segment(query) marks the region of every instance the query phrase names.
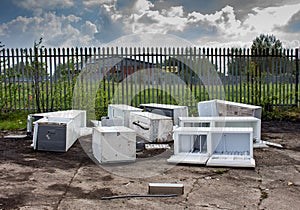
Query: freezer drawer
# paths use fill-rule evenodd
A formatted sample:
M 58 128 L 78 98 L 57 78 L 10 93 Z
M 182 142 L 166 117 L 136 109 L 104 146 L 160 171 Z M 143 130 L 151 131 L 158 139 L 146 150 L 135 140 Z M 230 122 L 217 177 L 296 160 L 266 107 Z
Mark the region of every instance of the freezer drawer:
M 119 117 L 123 119 L 124 121 L 124 125 L 125 127 L 129 127 L 129 116 L 131 112 L 140 112 L 144 111 L 142 109 L 127 105 L 123 104 L 109 104 L 108 107 L 108 117 L 110 118 Z
M 171 141 L 172 139 L 173 122 L 171 117 L 168 117 L 157 114 L 146 112 L 132 112 L 130 114 L 129 127 L 136 131 L 137 136 L 138 136 L 149 142 L 164 142 Z
M 174 125 L 178 125 L 179 123 L 178 117 L 187 117 L 188 115 L 188 107 L 186 106 L 172 105 L 166 104 L 162 104 L 150 103 L 148 104 L 140 104 L 140 108 L 141 108 L 145 111 L 149 112 L 166 116 L 171 117 L 173 120 Z
M 135 131 L 129 128 L 122 126 L 116 126 L 112 127 L 97 127 L 93 128 L 92 141 L 92 148 L 94 157 L 101 163 L 125 162 L 135 161 L 136 157 L 136 136 Z

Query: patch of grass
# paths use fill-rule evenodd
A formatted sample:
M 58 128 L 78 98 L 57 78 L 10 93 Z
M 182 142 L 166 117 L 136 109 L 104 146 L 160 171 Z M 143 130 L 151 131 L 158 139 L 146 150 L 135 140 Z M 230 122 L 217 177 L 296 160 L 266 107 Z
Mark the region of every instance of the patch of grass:
M 217 174 L 223 174 L 228 172 L 230 170 L 226 169 L 218 169 L 214 172 Z
M 287 109 L 275 109 L 271 111 L 263 111 L 263 117 L 262 115 L 263 120 L 272 120 L 285 121 L 296 122 L 300 122 L 300 108 L 291 108 Z
M 23 112 L 10 112 L 8 113 L 1 113 L 0 116 L 0 130 L 21 130 L 26 128 L 27 120 L 27 114 Z

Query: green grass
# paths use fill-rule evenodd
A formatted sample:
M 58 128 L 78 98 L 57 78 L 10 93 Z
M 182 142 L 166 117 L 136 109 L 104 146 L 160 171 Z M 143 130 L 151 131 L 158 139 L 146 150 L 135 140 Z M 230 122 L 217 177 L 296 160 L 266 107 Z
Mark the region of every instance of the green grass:
M 28 114 L 27 114 L 23 112 L 14 112 L 10 113 L 1 113 L 0 116 L 0 130 L 19 130 L 26 129 L 27 117 Z

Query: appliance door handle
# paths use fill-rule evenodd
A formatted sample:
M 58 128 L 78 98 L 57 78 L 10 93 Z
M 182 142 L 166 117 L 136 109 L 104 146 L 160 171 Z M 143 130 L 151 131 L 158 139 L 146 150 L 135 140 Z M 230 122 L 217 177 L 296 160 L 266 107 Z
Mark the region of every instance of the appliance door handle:
M 147 127 L 141 124 L 142 123 L 138 121 L 134 121 L 133 124 L 143 129 L 144 130 L 149 130 L 149 127 Z M 144 124 L 144 123 L 143 122 L 143 124 Z

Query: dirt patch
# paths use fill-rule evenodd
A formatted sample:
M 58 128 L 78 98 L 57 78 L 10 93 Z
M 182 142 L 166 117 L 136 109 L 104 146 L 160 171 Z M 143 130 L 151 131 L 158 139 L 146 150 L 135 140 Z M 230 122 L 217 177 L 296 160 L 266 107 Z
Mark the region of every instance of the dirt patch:
M 31 146 L 32 140 L 8 139 L 0 138 L 0 209 L 8 209 L 29 208 L 41 209 L 45 207 L 51 209 L 59 208 L 64 209 L 126 209 L 181 209 L 185 208 L 198 209 L 206 207 L 232 209 L 240 209 L 244 208 L 253 209 L 271 209 L 275 207 L 279 209 L 296 208 L 300 205 L 299 197 L 300 175 L 299 169 L 300 165 L 300 159 L 298 153 L 300 149 L 300 123 L 282 122 L 262 122 L 262 139 L 271 142 L 282 144 L 284 149 L 273 147 L 254 150 L 254 157 L 256 161 L 256 169 L 249 170 L 234 168 L 224 168 L 204 167 L 200 165 L 177 165 L 157 176 L 143 179 L 138 179 L 122 177 L 104 170 L 96 165 L 83 150 L 81 144 L 77 141 L 66 153 L 34 151 Z M 185 183 L 185 194 L 174 198 L 134 198 L 110 201 L 103 201 L 100 197 L 129 194 L 147 194 L 147 187 L 149 182 L 156 182 Z M 142 153 L 137 153 L 137 158 L 145 158 L 164 155 L 169 156 L 168 152 L 163 149 L 146 150 Z M 0 132 L 0 137 L 5 134 Z M 137 168 L 136 173 L 141 173 Z M 19 130 L 17 134 L 23 134 Z

